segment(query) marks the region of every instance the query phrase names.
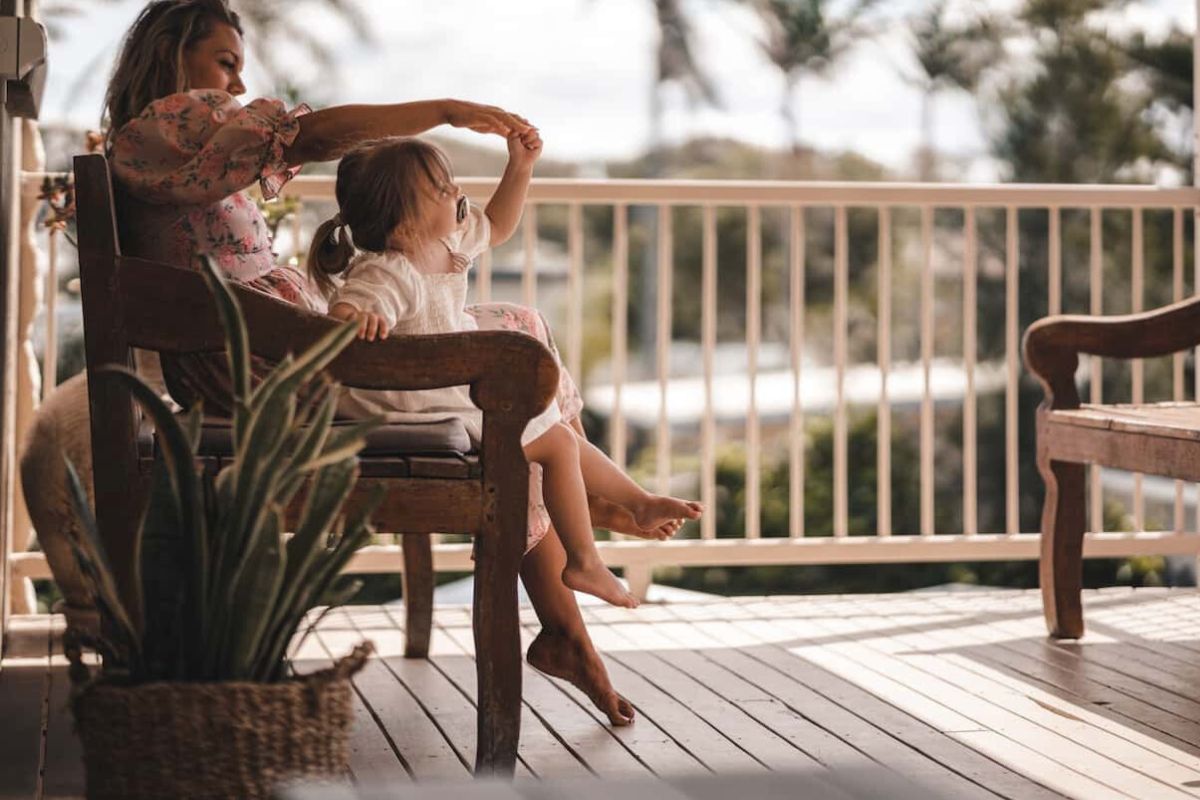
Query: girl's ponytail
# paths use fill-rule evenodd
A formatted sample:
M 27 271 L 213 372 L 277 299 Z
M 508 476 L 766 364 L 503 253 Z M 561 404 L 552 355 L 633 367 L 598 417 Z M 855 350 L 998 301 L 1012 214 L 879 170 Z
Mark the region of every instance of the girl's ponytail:
M 306 261 L 309 278 L 326 298 L 331 297 L 336 287 L 332 277 L 345 272 L 355 252 L 347 227 L 340 213 L 320 224 L 315 234 Z

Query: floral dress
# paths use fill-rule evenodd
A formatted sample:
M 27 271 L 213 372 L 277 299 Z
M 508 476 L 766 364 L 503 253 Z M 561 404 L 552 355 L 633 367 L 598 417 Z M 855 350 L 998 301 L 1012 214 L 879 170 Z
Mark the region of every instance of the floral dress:
M 266 221 L 246 190 L 257 181 L 265 198 L 273 198 L 301 166 L 287 163 L 283 151 L 299 134 L 298 117 L 310 110 L 303 105 L 289 112 L 279 100 L 260 98 L 243 105 L 230 94 L 216 90 L 192 90 L 158 99 L 113 135 L 109 157 L 115 180 L 122 249 L 127 255 L 198 268 L 208 256 L 228 278 L 307 309 L 325 312 L 328 303 L 297 268 L 277 265 Z M 211 413 L 229 414 L 231 387 L 224 355 L 162 357 L 163 377 L 173 398 L 186 408 L 201 400 Z M 558 359 L 558 351 L 546 322 L 536 310 L 505 304 L 486 304 L 466 308 L 481 330 L 519 330 L 540 339 Z M 532 548 L 548 530 L 549 520 L 542 501 L 540 469 L 531 466 L 528 547 Z M 583 405 L 578 390 L 560 361 L 559 407 L 567 423 L 577 417 Z M 259 361 L 256 372 L 268 366 Z

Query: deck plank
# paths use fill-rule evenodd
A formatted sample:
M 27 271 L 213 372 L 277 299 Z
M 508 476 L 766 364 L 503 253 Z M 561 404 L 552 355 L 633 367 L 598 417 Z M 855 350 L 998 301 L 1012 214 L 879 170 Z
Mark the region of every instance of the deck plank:
M 586 770 L 600 777 L 626 777 L 643 776 L 650 773 L 650 769 L 634 755 L 620 736 L 614 736 L 607 722 L 599 719 L 557 682 L 526 665 L 523 675 L 523 699 L 530 712 L 544 725 L 551 729 L 563 744 Z M 435 615 L 435 624 L 448 641 L 452 641 L 463 652 L 473 656 L 473 642 L 470 625 L 454 624 Z M 584 705 L 590 702 L 581 695 L 577 695 Z M 526 744 L 523 729 L 522 748 Z
M 18 637 L 7 635 L 5 645 L 21 653 L 20 657 L 6 657 L 0 670 L 0 720 L 4 721 L 0 726 L 0 798 L 26 800 L 37 796 L 41 788 L 40 773 L 43 754 L 44 716 L 48 707 L 50 656 L 49 633 L 23 630 Z
M 1141 734 L 1078 705 L 1067 702 L 1024 681 L 1014 680 L 972 659 L 960 645 L 965 629 L 944 633 L 923 629 L 912 633 L 904 625 L 905 617 L 892 617 L 897 624 L 889 638 L 901 645 L 928 653 L 910 653 L 904 659 L 926 673 L 1073 742 L 1151 780 L 1165 785 L 1152 791 L 1164 797 L 1200 796 L 1200 789 L 1188 787 L 1190 783 L 1200 787 L 1200 760 L 1163 744 L 1155 738 Z
M 85 790 L 82 744 L 74 729 L 73 719 L 69 705 L 71 687 L 68 674 L 68 665 L 63 655 L 54 655 L 51 659 L 49 674 L 50 685 L 47 710 L 46 747 L 44 760 L 42 797 L 46 800 L 75 800 L 84 796 Z
M 1148 777 L 1091 750 L 1068 737 L 1030 721 L 1002 705 L 981 697 L 948 680 L 930 660 L 922 658 L 903 637 L 894 633 L 859 636 L 862 626 L 855 620 L 826 614 L 803 622 L 783 621 L 793 630 L 845 637 L 844 641 L 826 643 L 822 648 L 806 647 L 800 650 L 806 657 L 820 658 L 823 650 L 837 650 L 851 658 L 856 658 L 867 669 L 903 682 L 931 701 L 951 704 L 979 722 L 984 729 L 1003 734 L 1013 742 L 1050 756 L 1057 770 L 1037 775 L 1038 781 L 1053 786 L 1068 775 L 1070 785 L 1091 784 L 1091 797 L 1138 797 L 1146 788 Z M 1190 796 L 1159 783 L 1153 790 L 1163 797 L 1184 798 Z
M 934 728 L 837 675 L 804 662 L 782 648 L 764 643 L 732 650 L 716 646 L 730 638 L 729 627 L 739 631 L 735 623 L 701 622 L 692 624 L 700 635 L 707 635 L 713 646 L 703 651 L 704 657 L 723 664 L 731 675 L 741 676 L 767 687 L 786 692 L 789 679 L 832 705 L 821 718 L 829 721 L 836 731 L 854 731 L 852 741 L 866 752 L 852 751 L 852 758 L 841 757 L 836 762 L 840 767 L 853 766 L 868 757 L 913 775 L 942 769 L 959 775 L 1000 796 L 1023 800 L 1051 800 L 1062 796 L 977 752 L 956 739 Z M 933 764 L 925 764 L 904 751 L 912 747 Z M 816 704 L 807 701 L 798 707 L 803 713 L 811 715 Z M 713 679 L 728 686 L 728 680 Z
M 716 732 L 726 738 L 762 766 L 772 770 L 821 768 L 821 763 L 796 745 L 795 741 L 776 732 L 719 693 L 715 683 L 706 684 L 686 666 L 692 662 L 686 657 L 695 655 L 686 645 L 680 646 L 662 630 L 663 621 L 609 626 L 611 630 L 628 644 L 628 648 L 611 654 L 612 658 L 638 674 L 679 705 L 688 708 Z
M 860 771 L 883 767 L 949 797 L 977 800 L 1133 797 L 1200 799 L 1200 697 L 1191 689 L 1200 677 L 1200 597 L 1192 591 L 1114 590 L 1084 593 L 1089 635 L 1075 644 L 1046 640 L 1038 593 L 1003 590 L 962 593 L 753 598 L 647 605 L 635 610 L 585 605 L 585 619 L 615 684 L 640 710 L 635 725 L 614 730 L 581 691 L 525 666 L 518 786 L 538 778 L 702 775 L 795 770 L 819 776 L 825 768 Z M 351 766 L 357 783 L 381 785 L 468 779 L 475 740 L 475 668 L 469 606 L 437 607 L 429 661 L 402 659 L 403 613 L 398 607 L 364 606 L 334 610 L 296 654 L 304 668 L 320 668 L 364 638 L 374 638 L 381 650 L 354 679 L 355 726 L 351 734 Z M 53 650 L 46 619 L 25 618 L 14 640 L 26 658 L 7 656 L 0 671 L 0 797 L 37 797 L 40 762 L 42 796 L 62 800 L 82 796 L 82 769 L 67 710 L 65 667 Z M 521 609 L 523 644 L 538 631 L 536 615 Z
M 399 753 L 403 755 L 406 764 L 416 781 L 459 780 L 470 778 L 469 767 L 422 706 L 378 657 L 372 657 L 362 671 L 354 679 L 354 684 Z M 344 654 L 362 638 L 356 631 L 321 629 L 320 638 L 335 656 Z

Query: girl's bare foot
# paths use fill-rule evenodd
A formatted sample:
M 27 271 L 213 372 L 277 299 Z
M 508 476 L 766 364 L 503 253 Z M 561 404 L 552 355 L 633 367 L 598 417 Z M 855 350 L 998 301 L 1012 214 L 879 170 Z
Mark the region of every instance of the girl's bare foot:
M 589 495 L 589 506 L 593 525 L 614 532 L 651 540 L 663 541 L 671 538 L 682 528 L 683 520 L 672 519 L 650 529 L 644 529 L 639 527 L 633 513 L 624 507 L 597 495 Z
M 633 722 L 635 715 L 634 707 L 613 689 L 603 663 L 590 644 L 580 643 L 562 635 L 551 634 L 542 629 L 528 649 L 526 657 L 529 664 L 540 671 L 553 677 L 566 680 L 586 694 L 614 726 L 626 726 Z
M 703 511 L 703 505 L 696 501 L 689 501 L 663 495 L 647 495 L 644 500 L 630 509 L 639 528 L 644 530 L 655 529 L 672 520 L 698 519 Z
M 573 563 L 569 560 L 562 573 L 563 583 L 569 588 L 595 596 L 615 606 L 634 608 L 639 605 L 638 599 L 624 588 L 620 581 L 597 557 L 593 562 Z

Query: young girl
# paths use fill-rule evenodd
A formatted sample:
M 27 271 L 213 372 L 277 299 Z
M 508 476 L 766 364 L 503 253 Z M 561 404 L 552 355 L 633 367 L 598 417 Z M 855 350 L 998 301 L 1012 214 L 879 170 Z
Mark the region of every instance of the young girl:
M 347 154 L 339 165 L 336 186 L 339 214 L 319 227 L 308 258 L 309 275 L 330 299 L 330 314 L 340 319 L 358 319 L 360 338 L 371 340 L 396 335 L 428 334 L 479 330 L 481 321 L 466 306 L 467 272 L 474 256 L 509 239 L 518 224 L 533 166 L 543 146 L 535 130 L 508 137 L 509 164 L 485 211 L 469 204 L 456 185 L 447 156 L 433 144 L 410 138 L 393 138 L 369 144 Z M 678 529 L 677 519 L 700 517 L 701 504 L 647 493 L 565 422 L 565 414 L 578 414 L 577 394 L 572 388 L 528 423 L 521 440 L 532 470 L 531 489 L 544 497 L 544 504 L 531 499 L 529 547 L 536 543 L 552 523 L 568 555 L 562 578 L 567 586 L 599 597 L 615 605 L 633 607 L 638 602 L 602 563 L 593 539 L 587 496 L 589 491 L 628 510 L 646 538 L 666 539 Z M 475 442 L 481 436 L 481 414 L 470 401 L 467 386 L 418 391 L 345 390 L 340 410 L 351 417 L 379 413 L 391 419 L 432 412 L 451 412 L 463 419 Z M 499 312 L 494 312 L 538 321 L 541 317 L 517 306 Z M 535 321 L 522 328 L 545 339 L 543 325 Z M 340 284 L 331 276 L 345 274 Z

